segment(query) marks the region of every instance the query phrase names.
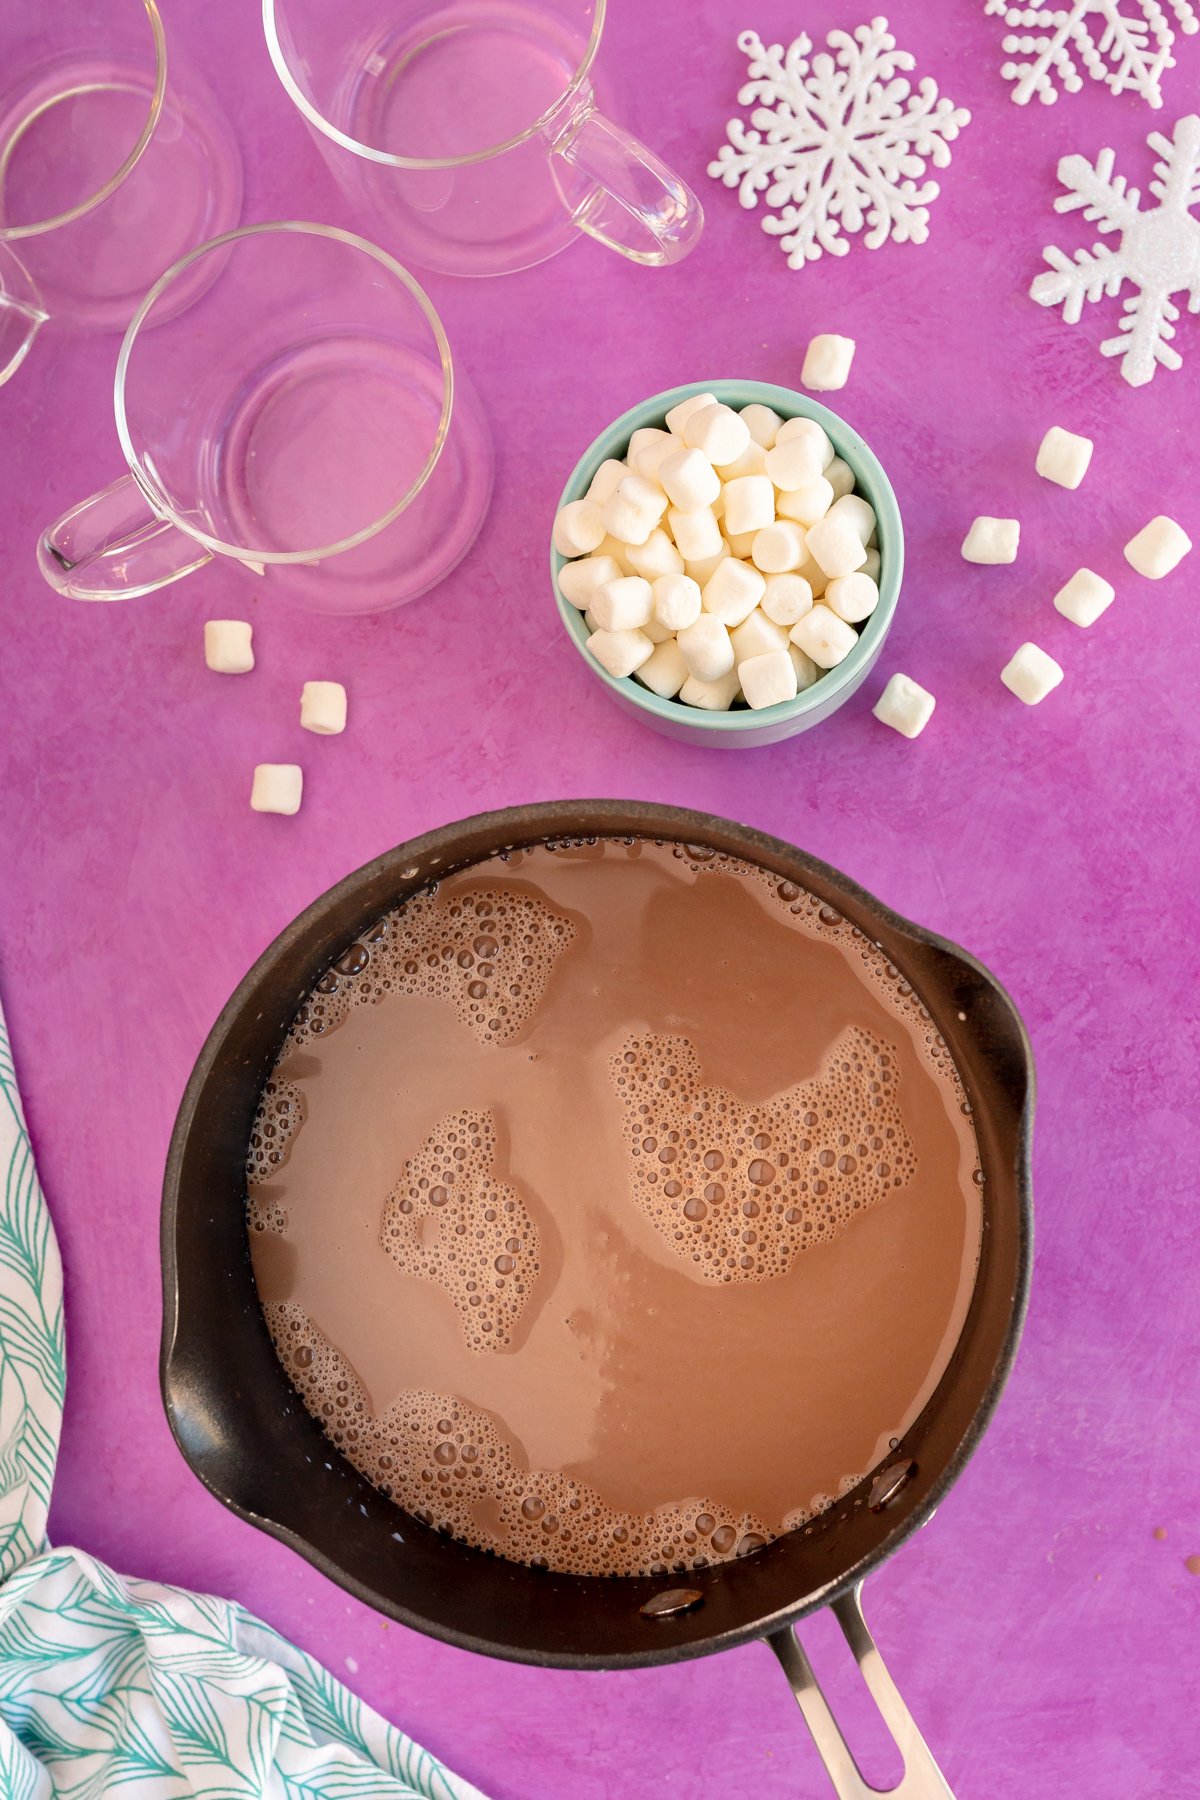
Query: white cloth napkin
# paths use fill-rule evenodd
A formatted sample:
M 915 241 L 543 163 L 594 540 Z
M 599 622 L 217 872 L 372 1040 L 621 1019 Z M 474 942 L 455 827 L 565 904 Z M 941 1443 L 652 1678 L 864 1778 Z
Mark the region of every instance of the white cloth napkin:
M 62 1272 L 57 1243 L 37 1177 L 0 1009 L 0 1795 L 5 1800 L 96 1800 L 110 1792 L 131 1800 L 478 1800 L 483 1796 L 356 1698 L 317 1663 L 234 1603 L 169 1586 L 122 1577 L 80 1550 L 49 1548 L 46 1533 L 66 1378 Z

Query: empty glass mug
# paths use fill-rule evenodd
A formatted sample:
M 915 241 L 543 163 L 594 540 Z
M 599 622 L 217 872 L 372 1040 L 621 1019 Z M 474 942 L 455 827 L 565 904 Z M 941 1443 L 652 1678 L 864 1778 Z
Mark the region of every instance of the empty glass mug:
M 158 279 L 134 315 L 118 356 L 115 387 L 116 425 L 130 473 L 68 512 L 40 537 L 37 556 L 43 576 L 60 593 L 84 600 L 114 601 L 157 590 L 215 559 L 259 585 L 323 612 L 379 612 L 428 590 L 459 562 L 477 534 L 491 494 L 491 444 L 470 385 L 456 368 L 438 315 L 413 277 L 381 249 L 348 232 L 312 223 L 283 222 L 241 228 L 198 248 Z M 170 317 L 175 288 L 205 266 L 206 288 L 184 316 Z
M 648 149 L 597 110 L 591 77 L 604 26 L 605 0 L 321 0 L 262 0 L 267 44 L 281 82 L 307 122 L 336 178 L 386 244 L 421 267 L 455 275 L 490 275 L 523 269 L 551 257 L 583 231 L 638 263 L 656 265 L 677 261 L 693 247 L 704 221 L 700 204 L 688 187 Z
M 24 5 L 14 0 L 0 8 L 0 381 L 16 371 L 46 317 L 74 324 L 122 329 L 156 273 L 190 246 L 237 223 L 242 192 L 240 159 L 227 126 L 201 83 L 170 54 L 155 0 L 54 0 L 54 5 Z

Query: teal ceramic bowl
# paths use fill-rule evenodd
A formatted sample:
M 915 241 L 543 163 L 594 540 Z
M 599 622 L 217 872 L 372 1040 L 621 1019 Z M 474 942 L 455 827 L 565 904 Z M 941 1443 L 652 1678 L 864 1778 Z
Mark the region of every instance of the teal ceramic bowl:
M 848 657 L 793 700 L 756 711 L 739 705 L 729 711 L 712 713 L 657 696 L 632 677 L 621 679 L 611 676 L 586 650 L 588 631 L 581 613 L 560 597 L 557 576 L 565 560 L 551 547 L 552 586 L 563 627 L 591 673 L 617 704 L 663 735 L 716 748 L 750 748 L 774 743 L 809 729 L 833 713 L 859 688 L 877 659 L 892 621 L 903 575 L 903 530 L 896 498 L 881 464 L 862 438 L 836 414 L 800 392 L 770 383 L 728 380 L 689 383 L 654 396 L 626 412 L 592 443 L 572 472 L 557 506 L 583 497 L 597 468 L 607 458 L 623 458 L 634 430 L 644 427 L 663 427 L 666 412 L 692 393 L 709 392 L 736 410 L 758 401 L 785 417 L 806 416 L 818 422 L 828 434 L 838 455 L 855 471 L 856 487 L 876 512 L 880 563 L 880 600 Z

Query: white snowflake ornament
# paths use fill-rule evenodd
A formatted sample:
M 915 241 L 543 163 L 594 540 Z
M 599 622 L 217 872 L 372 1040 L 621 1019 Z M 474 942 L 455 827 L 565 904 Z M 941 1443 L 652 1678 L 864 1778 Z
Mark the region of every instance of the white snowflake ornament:
M 1133 90 L 1154 109 L 1162 106 L 1161 76 L 1173 64 L 1174 33 L 1160 0 L 1071 0 L 1066 4 L 1033 6 L 1014 4 L 1009 0 L 985 0 L 985 13 L 1000 17 L 1010 29 L 1001 46 L 1010 59 L 1000 69 L 1004 78 L 1013 83 L 1011 98 L 1022 106 L 1035 96 L 1043 103 L 1054 103 L 1060 91 L 1073 94 L 1084 87 L 1084 75 L 1105 85 L 1115 94 Z M 1189 36 L 1200 28 L 1191 0 L 1166 0 L 1181 30 Z
M 928 235 L 928 205 L 940 192 L 936 180 L 924 179 L 927 161 L 942 169 L 950 160 L 949 146 L 971 115 L 939 97 L 935 81 L 922 77 L 914 92 L 904 73 L 915 68 L 914 57 L 897 49 L 886 18 L 876 17 L 853 32 L 831 31 L 825 41 L 833 54 L 813 53 L 812 39 L 801 33 L 785 51 L 782 45 L 765 46 L 755 31 L 741 32 L 737 46 L 749 59 L 749 79 L 736 96 L 742 106 L 757 102 L 747 124 L 738 118 L 727 123 L 728 141 L 707 172 L 738 192 L 742 207 L 754 210 L 761 194 L 772 213 L 762 218 L 763 230 L 779 239 L 791 268 L 798 268 L 824 254 L 846 255 L 849 237 L 861 233 L 868 249 L 889 241 L 923 243 Z
M 1115 296 L 1125 281 L 1138 290 L 1126 299 L 1117 334 L 1100 344 L 1102 355 L 1121 358 L 1121 372 L 1130 384 L 1138 387 L 1151 381 L 1158 365 L 1178 370 L 1182 359 L 1172 343 L 1181 311 L 1171 296 L 1187 293 L 1189 312 L 1200 312 L 1200 223 L 1190 209 L 1200 203 L 1200 117 L 1190 115 L 1178 120 L 1171 140 L 1156 131 L 1146 141 L 1158 157 L 1149 189 L 1159 205 L 1141 211 L 1139 191 L 1113 172 L 1115 159 L 1112 149 L 1102 149 L 1094 165 L 1081 155 L 1065 156 L 1058 165 L 1058 179 L 1069 192 L 1055 200 L 1056 211 L 1079 210 L 1105 234 L 1121 234 L 1116 249 L 1100 243 L 1069 256 L 1053 246 L 1043 251 L 1051 270 L 1036 276 L 1029 293 L 1042 306 L 1060 306 L 1067 323 L 1078 322 L 1085 302 Z

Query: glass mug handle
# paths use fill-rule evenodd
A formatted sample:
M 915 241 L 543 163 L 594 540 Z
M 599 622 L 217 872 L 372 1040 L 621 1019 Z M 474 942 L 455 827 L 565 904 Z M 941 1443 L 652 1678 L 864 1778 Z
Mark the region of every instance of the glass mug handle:
M 47 315 L 36 289 L 23 264 L 7 245 L 0 243 L 0 386 L 8 381 L 21 365 Z
M 587 103 L 576 110 L 551 141 L 551 167 L 560 196 L 577 227 L 634 262 L 647 266 L 659 266 L 679 261 L 693 249 L 703 227 L 703 213 L 699 200 L 686 184 L 646 146 Z
M 132 474 L 127 474 L 69 510 L 39 537 L 37 556 L 40 571 L 51 587 L 65 596 L 88 601 L 113 601 L 136 597 L 157 590 L 210 562 L 211 553 L 152 509 Z

